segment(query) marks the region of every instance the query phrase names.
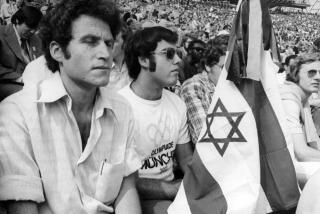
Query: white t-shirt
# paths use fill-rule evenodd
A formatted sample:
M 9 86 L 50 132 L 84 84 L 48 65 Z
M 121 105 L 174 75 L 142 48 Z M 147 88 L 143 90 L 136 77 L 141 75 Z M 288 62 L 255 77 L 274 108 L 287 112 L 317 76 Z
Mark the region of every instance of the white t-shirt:
M 163 90 L 161 99 L 153 101 L 144 99 L 136 95 L 132 90 L 129 84 L 118 92 L 127 99 L 131 105 L 133 111 L 136 128 L 137 128 L 136 133 L 137 150 L 145 159 L 142 166 L 139 171 L 139 177 L 148 178 L 168 180 L 168 181 L 174 179 L 173 170 L 173 163 L 172 159 L 176 144 L 182 144 L 187 143 L 190 141 L 187 129 L 187 120 L 185 103 L 175 94 L 167 90 Z

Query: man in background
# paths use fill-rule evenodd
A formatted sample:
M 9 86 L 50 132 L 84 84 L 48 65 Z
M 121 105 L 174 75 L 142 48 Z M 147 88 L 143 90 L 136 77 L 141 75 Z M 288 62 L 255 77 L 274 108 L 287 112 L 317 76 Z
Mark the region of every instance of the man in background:
M 41 41 L 35 33 L 42 16 L 41 12 L 36 7 L 26 6 L 17 11 L 11 18 L 12 24 L 4 26 L 0 26 L 0 101 L 12 94 L 22 89 L 22 74 L 27 64 L 34 59 L 41 55 Z

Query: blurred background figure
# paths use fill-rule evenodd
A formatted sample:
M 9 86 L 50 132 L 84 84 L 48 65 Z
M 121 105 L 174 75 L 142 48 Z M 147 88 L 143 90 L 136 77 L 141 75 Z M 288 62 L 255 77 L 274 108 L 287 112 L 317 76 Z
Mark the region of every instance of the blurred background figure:
M 29 6 L 25 6 L 19 10 L 11 17 L 12 24 L 0 26 L 0 101 L 6 97 L 22 89 L 23 84 L 22 81 L 22 74 L 25 68 L 28 63 L 42 54 L 41 45 L 41 40 L 35 33 L 42 16 L 41 12 L 37 8 Z
M 132 34 L 132 32 L 130 28 L 124 23 L 123 23 L 121 27 L 120 33 L 117 35 L 113 48 L 113 58 L 114 64 L 112 70 L 110 74 L 110 77 L 108 85 L 106 87 L 116 91 L 120 90 L 122 88 L 128 84 L 132 81 L 132 78 L 129 76 L 127 66 L 124 60 L 124 49 L 127 42 L 127 40 Z
M 0 14 L 2 19 L 4 23 L 2 24 L 10 24 L 12 15 L 17 11 L 17 9 L 16 2 L 12 0 L 5 0 L 1 6 L 0 10 Z
M 187 49 L 187 54 L 184 58 L 183 56 L 181 67 L 183 75 L 183 77 L 181 81 L 181 83 L 190 78 L 194 75 L 200 73 L 202 70 L 200 61 L 202 59 L 205 48 L 205 43 L 201 40 L 197 39 L 192 41 L 191 41 Z

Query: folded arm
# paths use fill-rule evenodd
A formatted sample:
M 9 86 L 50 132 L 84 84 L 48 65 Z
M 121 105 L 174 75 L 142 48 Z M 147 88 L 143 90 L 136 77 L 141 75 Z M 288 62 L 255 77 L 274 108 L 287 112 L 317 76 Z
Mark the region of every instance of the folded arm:
M 142 199 L 153 200 L 173 200 L 175 197 L 178 191 L 179 187 L 181 183 L 181 180 L 165 181 L 156 179 L 140 178 L 139 178 L 137 183 L 137 187 L 139 194 L 140 195 Z

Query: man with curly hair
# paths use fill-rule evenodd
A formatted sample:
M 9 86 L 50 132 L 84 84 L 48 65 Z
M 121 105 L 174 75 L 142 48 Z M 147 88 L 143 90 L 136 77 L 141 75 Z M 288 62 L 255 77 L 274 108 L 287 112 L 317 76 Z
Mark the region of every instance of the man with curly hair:
M 131 109 L 125 100 L 118 95 L 101 88 L 108 84 L 113 59 L 112 54 L 114 39 L 120 28 L 120 19 L 118 10 L 113 2 L 105 0 L 62 0 L 48 15 L 44 21 L 41 30 L 46 62 L 53 75 L 32 87 L 28 87 L 4 100 L 0 105 L 0 201 L 6 201 L 8 213 L 38 213 L 42 214 L 83 213 L 128 213 L 128 207 L 133 214 L 141 213 L 137 192 L 135 188 L 135 173 L 141 165 L 141 160 L 135 149 L 133 134 L 134 126 Z

